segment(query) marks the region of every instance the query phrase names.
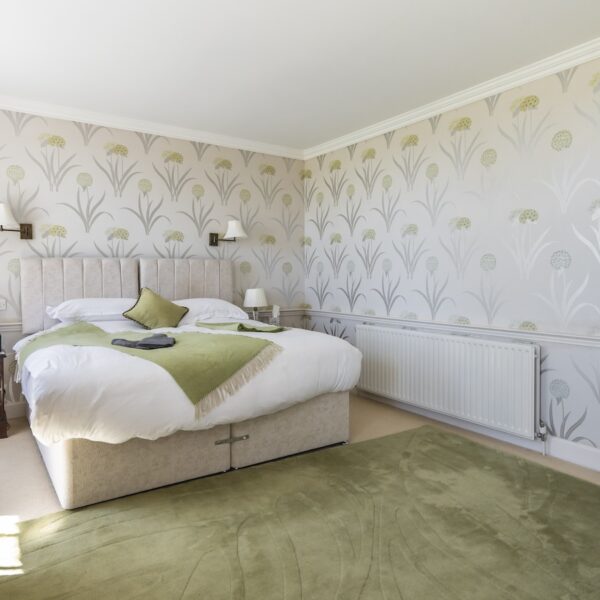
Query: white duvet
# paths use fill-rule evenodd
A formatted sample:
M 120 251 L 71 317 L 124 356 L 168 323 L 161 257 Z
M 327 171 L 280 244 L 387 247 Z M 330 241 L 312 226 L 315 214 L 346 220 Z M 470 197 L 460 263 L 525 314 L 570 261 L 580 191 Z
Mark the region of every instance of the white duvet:
M 194 406 L 168 372 L 151 362 L 113 349 L 59 345 L 37 351 L 30 355 L 21 367 L 22 388 L 31 410 L 31 428 L 37 439 L 45 445 L 73 438 L 82 438 L 110 443 L 120 443 L 135 437 L 153 440 L 180 430 L 197 430 L 244 420 L 275 412 L 322 394 L 349 390 L 355 386 L 360 375 L 361 355 L 357 349 L 337 337 L 299 329 L 290 329 L 277 334 L 224 332 L 186 326 L 153 330 L 157 332 L 182 331 L 200 331 L 217 335 L 246 335 L 272 340 L 284 349 L 268 367 L 221 404 L 199 420 L 195 416 Z M 107 332 L 144 331 L 133 322 L 121 321 L 93 322 Z M 16 343 L 17 353 L 31 336 Z

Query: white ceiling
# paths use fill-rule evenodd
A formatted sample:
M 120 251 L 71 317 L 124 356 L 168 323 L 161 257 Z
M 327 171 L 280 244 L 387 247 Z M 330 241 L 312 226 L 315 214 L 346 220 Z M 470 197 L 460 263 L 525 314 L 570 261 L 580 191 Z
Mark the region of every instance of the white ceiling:
M 101 120 L 130 119 L 152 125 L 157 131 L 164 125 L 195 133 L 196 140 L 206 132 L 294 149 L 306 149 L 413 109 L 600 36 L 600 4 L 599 0 L 198 0 L 15 0 L 3 2 L 0 24 L 0 96 L 21 101 L 26 106 L 40 104 L 72 108 L 73 119 L 84 110 Z

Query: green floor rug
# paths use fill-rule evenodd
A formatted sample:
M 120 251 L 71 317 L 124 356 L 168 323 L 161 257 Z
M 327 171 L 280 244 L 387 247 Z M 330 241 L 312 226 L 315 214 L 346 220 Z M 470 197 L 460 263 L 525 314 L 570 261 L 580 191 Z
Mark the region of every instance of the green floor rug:
M 251 468 L 185 483 L 74 511 L 58 513 L 21 524 L 20 541 L 25 574 L 0 578 L 0 599 L 68 599 L 337 600 L 538 600 L 600 599 L 600 488 L 428 426 L 376 440 L 321 451 Z

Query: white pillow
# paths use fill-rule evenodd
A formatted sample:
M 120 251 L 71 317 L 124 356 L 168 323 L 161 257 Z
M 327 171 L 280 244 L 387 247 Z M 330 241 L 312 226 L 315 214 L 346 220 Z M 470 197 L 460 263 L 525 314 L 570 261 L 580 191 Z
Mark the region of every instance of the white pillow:
M 68 300 L 54 307 L 47 306 L 46 311 L 49 317 L 64 322 L 87 321 L 105 321 L 126 320 L 122 313 L 126 311 L 136 303 L 137 298 L 84 298 L 82 299 L 74 299 Z
M 179 323 L 179 326 L 193 324 L 197 321 L 219 318 L 227 319 L 248 320 L 248 316 L 246 312 L 239 307 L 231 303 L 221 299 L 211 298 L 192 298 L 173 301 L 175 304 L 189 308 L 188 312 Z

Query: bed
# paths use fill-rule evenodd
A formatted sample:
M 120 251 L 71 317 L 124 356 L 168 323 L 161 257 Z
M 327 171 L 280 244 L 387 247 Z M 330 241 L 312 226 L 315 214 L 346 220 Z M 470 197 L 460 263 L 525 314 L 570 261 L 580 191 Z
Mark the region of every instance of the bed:
M 112 422 L 108 402 L 119 398 L 114 384 L 125 377 L 117 367 L 103 371 L 100 364 L 89 371 L 89 381 L 113 391 L 102 396 L 83 384 L 77 386 L 55 354 L 34 353 L 28 358 L 23 375 L 23 392 L 29 405 L 32 430 L 61 505 L 65 508 L 74 508 L 194 478 L 238 468 L 317 448 L 348 441 L 348 392 L 355 384 L 360 372 L 360 353 L 342 340 L 303 330 L 289 330 L 276 339 L 284 350 L 267 368 L 198 424 L 172 417 L 173 423 L 159 431 L 152 407 L 163 407 L 161 394 L 174 402 L 176 393 L 173 389 L 156 384 L 156 397 L 149 399 L 142 419 L 123 418 L 128 427 Z M 231 261 L 214 259 L 40 258 L 22 258 L 21 281 L 23 334 L 37 334 L 57 325 L 46 313 L 46 308 L 74 298 L 135 298 L 144 286 L 171 300 L 198 297 L 233 299 L 233 277 Z M 309 374 L 306 360 L 299 360 L 305 347 L 307 356 L 317 354 L 322 344 L 319 371 Z M 56 391 L 54 404 L 46 400 L 48 386 Z M 49 422 L 53 427 L 44 429 L 41 424 Z M 100 414 L 95 423 L 91 417 Z

